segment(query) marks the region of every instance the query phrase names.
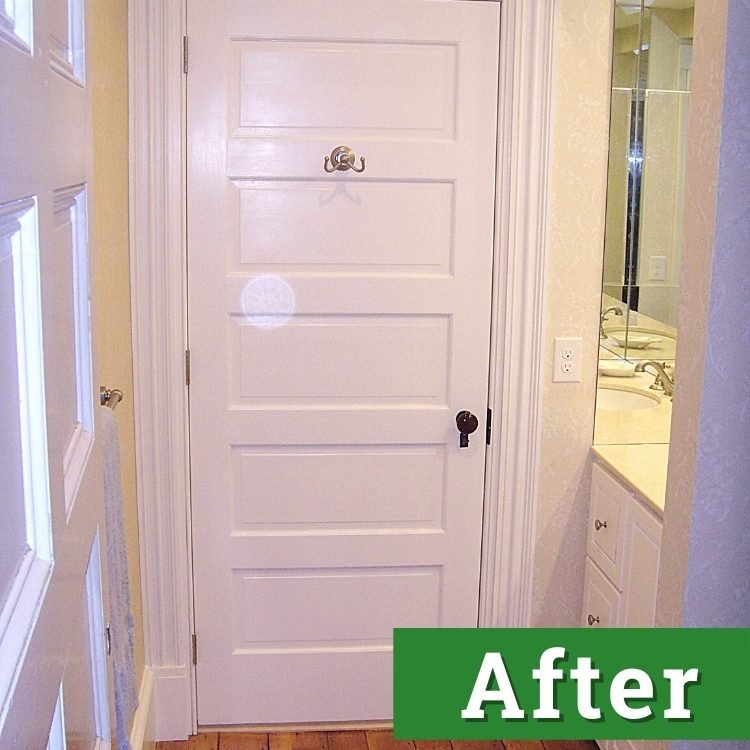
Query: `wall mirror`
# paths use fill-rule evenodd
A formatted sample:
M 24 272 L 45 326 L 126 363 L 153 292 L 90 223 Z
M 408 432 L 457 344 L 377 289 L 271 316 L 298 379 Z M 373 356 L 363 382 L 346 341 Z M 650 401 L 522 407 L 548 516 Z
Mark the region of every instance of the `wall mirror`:
M 683 191 L 692 53 L 694 0 L 616 0 L 614 8 L 613 64 L 608 178 L 600 336 L 600 373 L 621 363 L 625 373 L 629 365 L 645 359 L 674 365 L 678 329 L 677 310 L 683 204 Z M 668 430 L 650 440 L 647 433 L 620 437 L 622 442 L 668 442 Z M 598 400 L 596 418 L 604 399 Z

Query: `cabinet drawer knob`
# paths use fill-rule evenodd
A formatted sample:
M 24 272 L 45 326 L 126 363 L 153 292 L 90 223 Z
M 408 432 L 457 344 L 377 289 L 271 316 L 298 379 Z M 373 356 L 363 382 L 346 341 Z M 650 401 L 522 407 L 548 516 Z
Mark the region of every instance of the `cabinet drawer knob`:
M 603 528 L 607 528 L 607 521 L 601 521 L 597 519 L 595 521 L 594 527 L 595 525 L 595 530 L 598 531 L 602 529 Z
M 587 619 L 588 625 L 591 626 L 600 622 L 600 618 L 598 616 L 594 617 L 593 615 L 589 614 L 588 613 Z

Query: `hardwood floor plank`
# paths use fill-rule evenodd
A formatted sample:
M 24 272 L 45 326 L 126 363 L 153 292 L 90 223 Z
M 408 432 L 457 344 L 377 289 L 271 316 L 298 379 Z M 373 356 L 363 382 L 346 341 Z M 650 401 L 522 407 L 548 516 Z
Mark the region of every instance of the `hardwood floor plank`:
M 329 750 L 368 750 L 366 731 L 336 731 L 328 733 L 328 742 Z
M 285 733 L 202 733 L 183 741 L 157 742 L 154 750 L 599 750 L 594 741 L 567 740 L 553 740 L 535 741 L 531 740 L 479 741 L 395 741 L 391 730 L 371 731 L 313 732 Z
M 282 732 L 269 734 L 269 750 L 329 750 L 327 732 Z
M 375 731 L 369 731 L 366 733 L 369 750 L 415 750 L 415 743 L 412 741 L 398 741 L 393 738 L 392 730 L 379 730 Z
M 201 733 L 183 741 L 161 742 L 156 742 L 155 750 L 218 750 L 218 733 Z
M 269 735 L 266 733 L 222 733 L 219 734 L 219 741 L 218 750 L 269 750 Z

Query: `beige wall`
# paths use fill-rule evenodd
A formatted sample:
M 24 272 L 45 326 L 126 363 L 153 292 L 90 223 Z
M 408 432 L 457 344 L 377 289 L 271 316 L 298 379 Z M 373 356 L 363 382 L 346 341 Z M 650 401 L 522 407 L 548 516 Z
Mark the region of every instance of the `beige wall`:
M 128 226 L 128 113 L 127 0 L 100 0 L 90 4 L 89 29 L 90 35 L 89 68 L 93 90 L 94 145 L 93 222 L 92 238 L 94 279 L 93 287 L 96 361 L 99 384 L 121 389 L 125 395 L 124 401 L 116 408 L 120 430 L 122 474 L 132 603 L 136 624 L 135 658 L 138 685 L 144 666 L 136 499 L 132 361 L 130 313 Z
M 598 348 L 598 321 L 601 284 L 609 120 L 610 59 L 612 6 L 600 0 L 557 0 L 556 5 L 556 26 L 550 195 L 550 225 L 546 296 L 547 308 L 543 416 L 532 615 L 533 626 L 575 626 L 579 623 L 582 594 L 586 520 L 590 480 L 590 449 L 592 444 Z M 582 383 L 552 383 L 552 345 L 554 336 L 582 336 L 584 341 Z

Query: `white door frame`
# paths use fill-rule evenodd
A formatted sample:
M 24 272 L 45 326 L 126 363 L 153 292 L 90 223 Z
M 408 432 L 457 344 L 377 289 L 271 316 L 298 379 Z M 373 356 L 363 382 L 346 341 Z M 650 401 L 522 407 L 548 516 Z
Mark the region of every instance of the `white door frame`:
M 186 321 L 185 244 L 185 79 L 183 71 L 185 0 L 130 0 L 129 7 L 130 93 L 130 229 L 137 466 L 141 565 L 146 665 L 153 677 L 156 739 L 179 739 L 196 730 L 194 671 L 192 661 L 192 583 L 190 529 L 189 457 L 185 376 Z M 541 409 L 545 307 L 544 290 L 547 236 L 547 180 L 552 61 L 554 1 L 504 0 L 502 8 L 498 124 L 498 168 L 496 197 L 495 260 L 492 311 L 493 334 L 489 402 L 493 412 L 493 440 L 488 452 L 479 622 L 482 627 L 528 626 L 530 622 Z

